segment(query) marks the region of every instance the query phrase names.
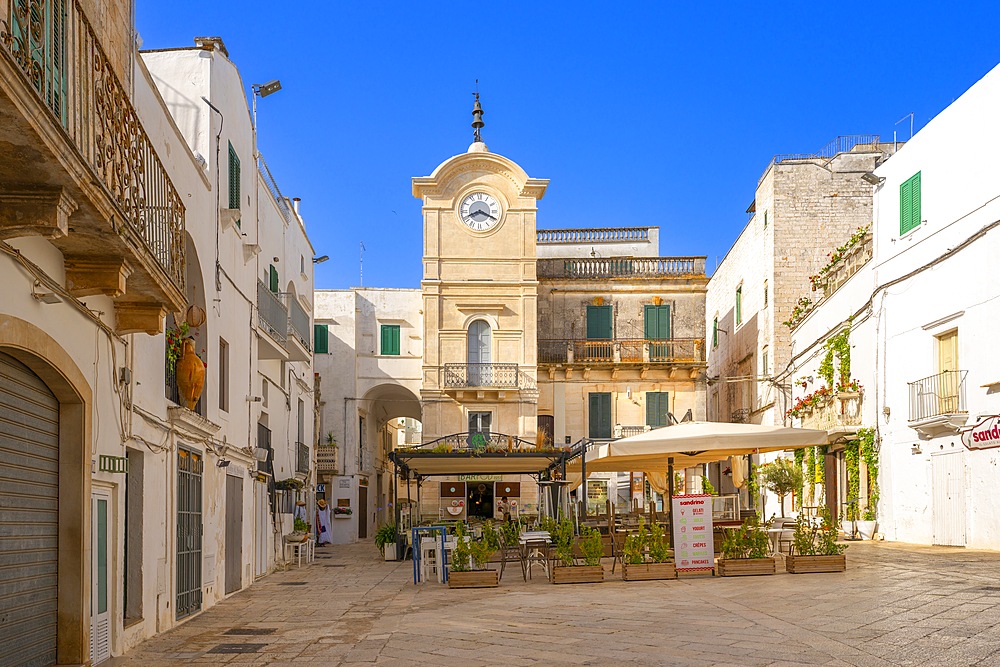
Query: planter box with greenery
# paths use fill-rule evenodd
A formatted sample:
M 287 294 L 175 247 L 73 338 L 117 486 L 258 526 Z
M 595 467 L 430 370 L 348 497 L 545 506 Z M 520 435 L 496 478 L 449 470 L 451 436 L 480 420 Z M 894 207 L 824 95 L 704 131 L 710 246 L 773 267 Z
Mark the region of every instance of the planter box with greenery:
M 622 549 L 622 578 L 626 581 L 639 581 L 673 579 L 677 577 L 674 563 L 669 561 L 673 556 L 664 528 L 655 524 L 647 531 L 641 519 L 638 534 L 626 536 Z
M 846 570 L 846 558 L 843 554 L 848 545 L 836 544 L 837 528 L 832 522 L 829 511 L 824 508 L 820 513 L 820 524 L 800 521 L 795 531 L 792 554 L 785 559 L 786 571 L 793 574 L 828 572 L 842 572 Z
M 571 520 L 562 520 L 550 532 L 556 556 L 556 562 L 551 574 L 551 581 L 557 584 L 580 583 L 599 583 L 604 581 L 604 573 L 601 561 L 604 549 L 602 538 L 598 530 L 583 528 L 578 542 L 584 564 L 578 566 L 574 553 L 574 529 Z
M 452 552 L 448 578 L 448 588 L 470 588 L 497 587 L 499 582 L 499 571 L 486 569 L 491 556 L 499 547 L 499 536 L 491 521 L 487 521 L 483 526 L 482 539 L 474 540 L 466 536 L 464 523 L 460 522 L 456 527 L 456 545 Z
M 386 523 L 377 529 L 374 539 L 376 548 L 382 552 L 383 556 L 386 561 L 394 561 L 398 559 L 397 553 L 397 542 L 398 538 L 396 524 L 394 523 Z
M 754 517 L 747 519 L 740 528 L 729 532 L 723 540 L 721 554 L 718 561 L 717 574 L 721 576 L 742 576 L 775 574 L 776 570 L 775 558 L 768 556 L 770 545 L 767 534 Z

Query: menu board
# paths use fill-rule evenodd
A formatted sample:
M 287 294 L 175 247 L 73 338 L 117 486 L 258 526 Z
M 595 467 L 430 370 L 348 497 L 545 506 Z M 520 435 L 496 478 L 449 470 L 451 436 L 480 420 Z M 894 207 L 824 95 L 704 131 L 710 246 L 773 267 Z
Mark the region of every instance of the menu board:
M 673 530 L 675 565 L 676 571 L 688 571 L 709 570 L 714 567 L 714 558 L 712 501 L 713 495 L 673 495 L 672 502 Z

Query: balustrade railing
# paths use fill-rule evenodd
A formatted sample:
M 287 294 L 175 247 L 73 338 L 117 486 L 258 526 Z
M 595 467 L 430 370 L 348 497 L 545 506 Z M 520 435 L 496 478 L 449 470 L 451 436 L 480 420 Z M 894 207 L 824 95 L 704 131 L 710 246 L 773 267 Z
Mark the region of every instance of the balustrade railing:
M 178 289 L 184 288 L 184 206 L 141 123 L 127 90 L 119 80 L 78 0 L 0 0 L 0 52 L 11 58 L 66 132 L 93 173 L 93 182 L 102 188 L 118 210 L 118 217 L 124 224 L 116 231 L 131 238 L 151 256 Z
M 557 230 L 537 230 L 536 239 L 538 244 L 566 244 L 616 242 L 649 241 L 649 227 L 624 227 L 620 228 L 561 229 Z
M 584 258 L 562 259 L 538 259 L 537 264 L 538 276 L 544 278 L 612 278 L 645 277 L 649 278 L 678 276 L 705 275 L 705 257 L 635 257 L 633 258 Z
M 259 324 L 273 337 L 283 343 L 287 338 L 289 317 L 288 312 L 279 295 L 271 291 L 262 281 L 258 280 L 257 293 L 258 317 Z
M 700 339 L 613 339 L 609 340 L 543 339 L 538 341 L 538 363 L 659 363 L 700 362 L 704 361 L 704 341 Z
M 444 365 L 444 387 L 449 388 L 464 388 L 468 387 L 491 388 L 534 388 L 521 386 L 521 374 L 517 364 L 507 363 L 454 363 Z
M 304 346 L 307 351 L 311 351 L 310 318 L 308 314 L 298 301 L 294 294 L 288 294 L 287 299 L 289 306 L 289 325 L 291 332 Z
M 419 445 L 405 447 L 400 449 L 412 452 L 425 452 L 441 454 L 470 451 L 480 453 L 506 453 L 518 451 L 551 451 L 553 447 L 538 446 L 534 443 L 516 436 L 486 431 L 470 431 L 447 435 Z
M 961 370 L 949 370 L 909 383 L 909 421 L 914 422 L 942 415 L 956 414 L 966 412 L 965 387 L 967 371 Z

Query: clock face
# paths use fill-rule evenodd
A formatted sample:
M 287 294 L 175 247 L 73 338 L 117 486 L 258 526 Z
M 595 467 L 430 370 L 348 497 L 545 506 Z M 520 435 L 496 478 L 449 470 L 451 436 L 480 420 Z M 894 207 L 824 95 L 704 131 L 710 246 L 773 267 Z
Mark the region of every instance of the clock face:
M 463 199 L 459 208 L 459 214 L 463 223 L 474 231 L 488 231 L 499 224 L 502 214 L 500 203 L 491 195 L 480 192 L 470 194 Z

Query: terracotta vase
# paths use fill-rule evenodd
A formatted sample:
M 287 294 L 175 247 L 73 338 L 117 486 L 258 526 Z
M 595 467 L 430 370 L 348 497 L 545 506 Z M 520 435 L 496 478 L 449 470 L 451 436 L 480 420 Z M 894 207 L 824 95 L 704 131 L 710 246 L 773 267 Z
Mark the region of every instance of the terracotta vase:
M 203 391 L 205 378 L 205 365 L 196 353 L 193 339 L 188 338 L 183 341 L 183 352 L 176 364 L 176 383 L 181 397 L 189 410 L 194 410 Z

